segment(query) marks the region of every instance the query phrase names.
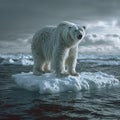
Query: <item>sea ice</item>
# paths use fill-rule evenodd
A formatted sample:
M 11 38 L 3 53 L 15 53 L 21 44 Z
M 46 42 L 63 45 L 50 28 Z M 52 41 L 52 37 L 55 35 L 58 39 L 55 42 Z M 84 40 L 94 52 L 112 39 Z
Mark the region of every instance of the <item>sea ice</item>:
M 58 78 L 52 73 L 47 73 L 40 76 L 36 76 L 31 72 L 27 73 L 22 73 L 13 75 L 14 80 L 19 87 L 32 91 L 39 91 L 39 93 L 44 94 L 48 94 L 64 92 L 72 91 L 75 92 L 82 90 L 87 90 L 101 88 L 106 88 L 119 85 L 119 80 L 114 77 L 114 76 L 106 74 L 107 73 L 99 72 L 92 73 L 90 72 L 82 72 L 79 77 L 70 76 L 66 77 Z

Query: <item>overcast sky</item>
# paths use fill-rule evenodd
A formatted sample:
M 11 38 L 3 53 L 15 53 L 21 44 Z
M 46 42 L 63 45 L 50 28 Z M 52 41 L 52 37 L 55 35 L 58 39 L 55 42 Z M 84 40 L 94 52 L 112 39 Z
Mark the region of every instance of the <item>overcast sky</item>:
M 56 24 L 63 20 L 74 21 L 81 21 L 82 25 L 85 22 L 89 23 L 91 22 L 103 20 L 101 21 L 107 21 L 114 20 L 114 19 L 118 20 L 118 24 L 119 24 L 120 12 L 120 0 L 0 0 L 0 36 L 1 46 L 0 44 L 1 49 L 5 47 L 4 45 L 7 44 L 9 47 L 9 45 L 14 43 L 15 45 L 14 41 L 18 40 L 22 40 L 21 37 L 25 39 L 26 38 L 28 37 L 41 27 L 47 24 Z

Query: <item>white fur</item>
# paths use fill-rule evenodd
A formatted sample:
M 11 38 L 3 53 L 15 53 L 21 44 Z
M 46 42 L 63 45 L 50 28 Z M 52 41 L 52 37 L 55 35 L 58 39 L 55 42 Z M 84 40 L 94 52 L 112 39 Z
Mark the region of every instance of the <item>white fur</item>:
M 78 75 L 78 74 L 75 70 L 77 57 L 78 51 L 78 45 L 84 36 L 85 35 L 84 28 L 81 27 L 81 28 L 76 25 L 76 24 L 68 22 L 62 22 L 57 26 L 49 26 L 45 27 L 37 32 L 33 37 L 32 44 L 31 49 L 32 47 L 32 52 L 34 61 L 33 72 L 36 75 L 40 75 L 45 72 L 50 72 L 52 69 L 56 74 L 58 76 L 65 76 L 70 74 L 73 75 Z M 80 34 L 82 35 L 82 38 L 78 40 L 77 35 Z

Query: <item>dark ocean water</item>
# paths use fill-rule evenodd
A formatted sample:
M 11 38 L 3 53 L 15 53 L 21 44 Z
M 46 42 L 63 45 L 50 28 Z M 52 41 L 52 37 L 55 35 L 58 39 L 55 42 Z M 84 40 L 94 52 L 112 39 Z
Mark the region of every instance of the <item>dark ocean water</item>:
M 32 57 L 29 55 L 17 54 L 15 55 L 1 55 L 0 58 L 0 120 L 120 120 L 120 87 L 118 86 L 115 87 L 98 89 L 84 90 L 76 92 L 66 92 L 54 94 L 40 94 L 39 92 L 31 91 L 26 90 L 18 87 L 15 83 L 12 77 L 13 74 L 15 74 L 23 72 L 28 72 L 32 71 L 32 63 L 33 65 Z M 106 73 L 109 75 L 113 75 L 116 79 L 120 80 L 120 56 L 103 55 L 99 56 L 93 55 L 86 56 L 88 55 L 80 55 L 78 60 L 77 69 L 78 72 L 101 72 Z

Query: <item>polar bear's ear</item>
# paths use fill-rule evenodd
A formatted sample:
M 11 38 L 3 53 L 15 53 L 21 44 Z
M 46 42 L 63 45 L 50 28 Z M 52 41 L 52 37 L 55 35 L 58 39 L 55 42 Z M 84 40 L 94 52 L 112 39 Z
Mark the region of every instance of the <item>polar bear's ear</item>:
M 82 26 L 82 27 L 85 31 L 86 27 L 86 26 Z

